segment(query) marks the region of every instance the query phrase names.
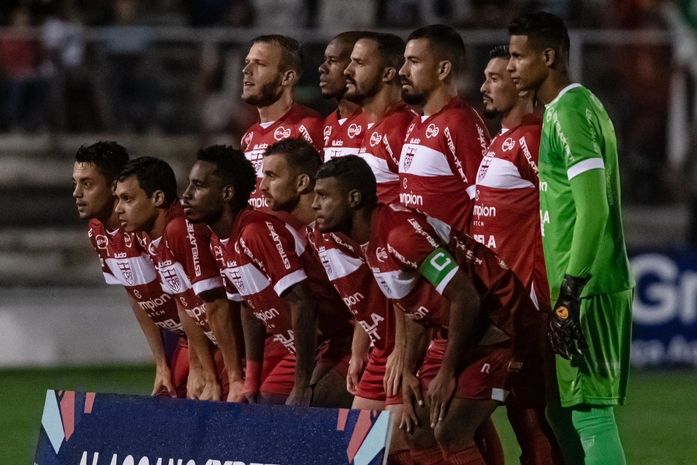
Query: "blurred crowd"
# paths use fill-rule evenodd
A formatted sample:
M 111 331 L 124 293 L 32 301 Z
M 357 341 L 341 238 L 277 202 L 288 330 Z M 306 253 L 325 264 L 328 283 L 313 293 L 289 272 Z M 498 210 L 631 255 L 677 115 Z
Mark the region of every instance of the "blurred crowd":
M 237 138 L 255 117 L 255 113 L 238 100 L 240 64 L 247 46 L 245 42 L 212 45 L 203 41 L 158 40 L 157 27 L 201 27 L 256 28 L 261 31 L 318 30 L 298 39 L 305 41 L 307 58 L 306 71 L 299 88 L 298 100 L 320 110 L 330 110 L 317 91 L 317 70 L 325 44 L 319 37 L 330 37 L 341 30 L 381 28 L 409 29 L 425 24 L 442 22 L 464 29 L 504 29 L 512 17 L 527 9 L 545 9 L 563 17 L 572 28 L 664 29 L 659 12 L 661 0 L 276 0 L 4 0 L 0 8 L 0 133 L 74 132 L 147 132 L 212 134 L 225 133 Z M 661 181 L 655 174 L 666 160 L 666 126 L 670 85 L 671 47 L 666 45 L 589 45 L 583 48 L 583 81 L 606 103 L 617 126 L 626 178 L 631 182 L 627 200 L 648 203 L 661 201 Z M 493 43 L 469 47 L 469 76 L 463 90 L 473 104 L 481 101 L 478 92 L 486 52 Z M 684 9 L 692 9 L 690 0 L 682 0 Z

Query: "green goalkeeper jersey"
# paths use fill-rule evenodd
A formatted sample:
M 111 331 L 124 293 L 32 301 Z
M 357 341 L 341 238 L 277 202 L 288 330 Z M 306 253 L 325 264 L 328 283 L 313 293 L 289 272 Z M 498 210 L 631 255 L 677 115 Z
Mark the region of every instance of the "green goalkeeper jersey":
M 604 169 L 609 216 L 598 243 L 574 244 L 573 248 L 590 247 L 598 249 L 590 269 L 591 278 L 585 288 L 582 297 L 617 292 L 631 288 L 634 284 L 628 265 L 621 218 L 620 187 L 616 138 L 612 123 L 600 101 L 587 89 L 579 84 L 571 84 L 561 91 L 557 97 L 547 105 L 544 115 L 539 155 L 540 199 L 543 244 L 552 302 L 556 300 L 563 277 L 567 271 L 572 251 L 572 240 L 576 218 L 575 204 L 571 188 L 573 178 L 589 170 Z

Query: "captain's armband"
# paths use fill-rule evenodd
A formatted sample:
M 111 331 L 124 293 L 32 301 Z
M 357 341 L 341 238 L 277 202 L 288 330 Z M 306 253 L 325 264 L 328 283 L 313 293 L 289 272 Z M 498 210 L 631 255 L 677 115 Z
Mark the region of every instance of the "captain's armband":
M 455 259 L 446 248 L 439 247 L 425 258 L 419 267 L 419 273 L 435 287 L 437 292 L 442 293 L 457 271 L 459 266 Z

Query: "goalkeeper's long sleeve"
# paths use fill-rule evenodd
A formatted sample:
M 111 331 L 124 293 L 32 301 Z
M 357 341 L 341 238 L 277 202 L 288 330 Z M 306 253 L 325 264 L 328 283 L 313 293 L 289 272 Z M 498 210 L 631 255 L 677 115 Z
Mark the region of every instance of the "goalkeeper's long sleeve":
M 606 190 L 605 169 L 594 169 L 582 173 L 574 177 L 570 182 L 576 210 L 576 219 L 573 234 L 569 263 L 566 273 L 572 276 L 586 278 L 590 275 L 590 271 L 598 251 L 602 233 L 609 218 L 609 209 Z

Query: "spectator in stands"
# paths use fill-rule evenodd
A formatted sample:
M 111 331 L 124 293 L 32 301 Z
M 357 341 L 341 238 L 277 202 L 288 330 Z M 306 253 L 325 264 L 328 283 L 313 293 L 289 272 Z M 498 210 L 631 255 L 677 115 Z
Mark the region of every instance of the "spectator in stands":
M 111 106 L 115 113 L 113 122 L 116 130 L 133 130 L 137 132 L 143 132 L 152 128 L 155 121 L 159 99 L 158 74 L 154 59 L 151 53 L 155 37 L 154 31 L 148 26 L 138 23 L 139 0 L 115 0 L 113 4 L 113 23 L 104 29 L 104 46 L 109 71 Z
M 23 6 L 18 6 L 12 12 L 10 18 L 9 34 L 0 37 L 0 125 L 2 129 L 35 131 L 41 128 L 45 122 L 45 105 L 47 82 L 42 68 L 43 54 L 40 42 L 33 36 L 32 25 L 32 18 L 29 10 Z

